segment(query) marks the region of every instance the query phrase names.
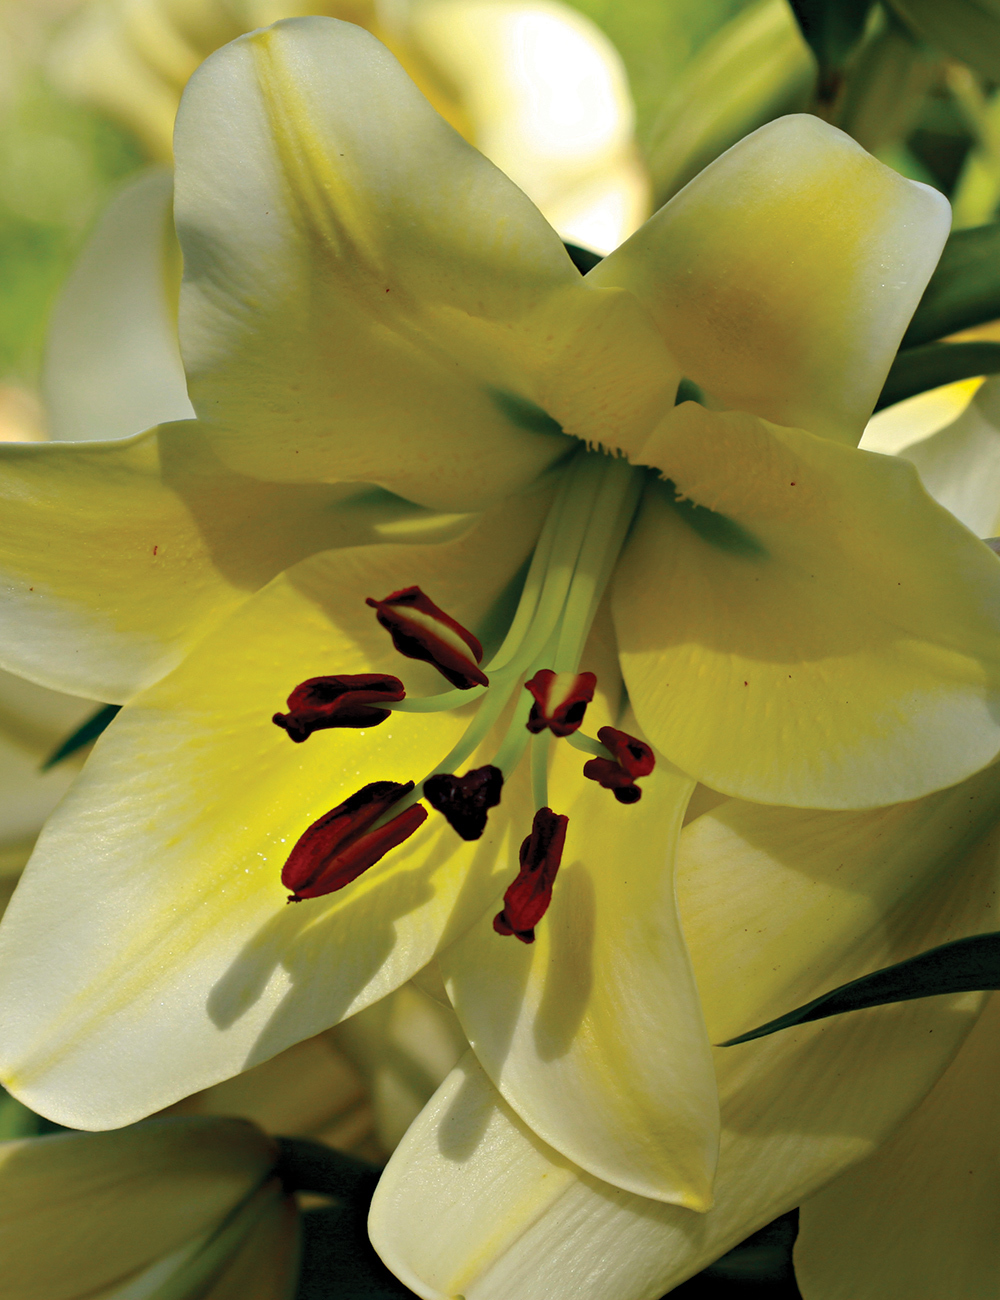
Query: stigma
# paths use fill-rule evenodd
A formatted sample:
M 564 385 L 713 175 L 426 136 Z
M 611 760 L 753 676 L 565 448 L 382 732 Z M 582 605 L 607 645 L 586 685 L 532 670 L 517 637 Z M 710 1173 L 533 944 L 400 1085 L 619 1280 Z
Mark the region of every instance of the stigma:
M 650 774 L 655 766 L 655 757 L 650 745 L 627 733 L 606 725 L 598 731 L 598 739 L 610 753 L 610 758 L 595 757 L 584 764 L 583 775 L 613 792 L 616 799 L 623 804 L 633 804 L 641 798 L 642 792 L 635 779 Z

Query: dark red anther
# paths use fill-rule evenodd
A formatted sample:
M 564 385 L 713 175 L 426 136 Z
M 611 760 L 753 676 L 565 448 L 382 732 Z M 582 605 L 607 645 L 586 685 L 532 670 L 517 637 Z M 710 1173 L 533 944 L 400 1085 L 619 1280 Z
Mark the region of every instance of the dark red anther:
M 538 734 L 548 728 L 558 737 L 565 737 L 575 732 L 582 723 L 588 704 L 592 701 L 596 684 L 596 676 L 592 673 L 557 673 L 549 669 L 540 669 L 525 686 L 535 699 L 526 726 L 531 733 Z
M 544 915 L 551 901 L 552 890 L 564 847 L 568 818 L 545 807 L 535 811 L 531 834 L 523 841 L 519 851 L 520 872 L 505 892 L 503 909 L 494 918 L 493 926 L 497 933 L 505 936 L 513 934 L 524 943 L 534 943 L 534 928 Z
M 406 698 L 402 682 L 394 676 L 382 674 L 358 674 L 310 678 L 298 685 L 287 699 L 289 714 L 273 714 L 272 721 L 287 731 L 291 739 L 297 743 L 304 742 L 315 730 L 331 728 L 365 728 L 378 725 L 390 717 L 390 710 L 375 706 L 385 703 L 396 703 Z
M 502 771 L 492 764 L 469 771 L 462 777 L 449 774 L 434 774 L 424 782 L 423 793 L 430 805 L 441 813 L 463 840 L 471 841 L 481 838 L 487 822 L 488 810 L 500 803 L 503 781 Z
M 598 732 L 598 740 L 613 754 L 613 759 L 593 758 L 584 763 L 583 776 L 598 782 L 602 787 L 612 790 L 617 800 L 625 804 L 637 803 L 642 795 L 641 789 L 635 783 L 636 779 L 649 774 L 655 766 L 655 757 L 650 746 L 629 734 L 611 727 L 602 727 Z
M 288 900 L 296 902 L 332 893 L 344 887 L 381 859 L 386 853 L 411 836 L 427 817 L 426 809 L 420 804 L 411 805 L 386 824 L 373 830 L 374 823 L 395 803 L 413 789 L 414 782 L 400 783 L 382 780 L 367 785 L 313 823 L 297 841 L 282 870 L 282 883 L 292 891 Z
M 378 622 L 390 632 L 396 650 L 405 656 L 433 664 L 455 687 L 469 689 L 477 685 L 488 686 L 489 679 L 479 666 L 483 656 L 483 647 L 476 637 L 432 602 L 417 585 L 393 593 L 380 602 L 368 597 L 366 603 L 377 611 Z

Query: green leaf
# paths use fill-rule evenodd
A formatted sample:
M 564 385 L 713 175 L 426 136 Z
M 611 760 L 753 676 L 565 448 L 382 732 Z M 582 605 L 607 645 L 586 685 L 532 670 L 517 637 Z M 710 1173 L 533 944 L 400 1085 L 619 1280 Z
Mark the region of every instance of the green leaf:
M 940 50 L 968 64 L 990 80 L 1000 80 L 1000 4 L 995 0 L 888 0 L 890 7 L 918 36 Z
M 595 266 L 603 260 L 603 256 L 588 248 L 564 240 L 564 246 L 572 261 L 582 275 L 586 275 Z
M 370 1244 L 367 1232 L 367 1205 L 309 1209 L 302 1215 L 302 1258 L 295 1300 L 412 1300 L 413 1294 L 387 1269 Z
M 873 0 L 790 0 L 790 4 L 805 39 L 815 54 L 820 70 L 821 87 L 839 74 L 852 51 L 863 35 L 868 16 L 873 6 Z
M 875 408 L 880 410 L 912 396 L 962 379 L 1000 372 L 1000 342 L 965 342 L 961 343 L 934 343 L 908 349 L 897 354 Z
M 103 705 L 66 739 L 60 745 L 41 765 L 41 771 L 47 771 L 95 740 L 103 733 L 120 710 L 121 705 Z
M 1000 317 L 1000 222 L 952 232 L 902 341 L 902 349 L 908 349 Z
M 850 1011 L 943 994 L 1000 989 L 1000 935 L 998 931 L 973 936 L 948 943 L 845 984 L 784 1015 L 719 1045 L 730 1046 L 766 1036 L 786 1028 Z
M 363 1202 L 367 1207 L 378 1181 L 381 1172 L 377 1166 L 335 1150 L 325 1144 L 301 1138 L 277 1137 L 277 1143 L 281 1152 L 276 1170 L 286 1187 L 292 1190 L 329 1196 L 346 1203 Z
M 754 1296 L 759 1300 L 803 1300 L 794 1280 L 792 1253 L 798 1230 L 799 1211 L 794 1209 L 758 1230 L 701 1272 L 670 1292 L 664 1300 L 747 1300 Z

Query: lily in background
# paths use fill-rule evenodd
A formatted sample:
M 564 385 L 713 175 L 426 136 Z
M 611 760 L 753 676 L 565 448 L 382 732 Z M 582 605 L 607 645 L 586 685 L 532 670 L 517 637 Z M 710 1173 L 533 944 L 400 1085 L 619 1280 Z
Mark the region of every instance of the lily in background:
M 298 1265 L 298 1209 L 275 1173 L 280 1153 L 276 1144 L 248 1123 L 236 1120 L 192 1118 L 154 1121 L 113 1134 L 63 1134 L 0 1144 L 0 1188 L 3 1204 L 0 1233 L 4 1262 L 0 1293 L 4 1300 L 75 1300 L 90 1296 L 141 1297 L 168 1296 L 175 1300 L 288 1300 L 294 1294 Z
M 854 449 L 948 228 L 944 201 L 883 168 L 840 133 L 808 117 L 777 121 L 725 155 L 584 279 L 527 198 L 439 119 L 382 47 L 356 26 L 310 18 L 246 37 L 212 56 L 187 88 L 177 130 L 177 228 L 186 259 L 180 330 L 196 420 L 116 444 L 8 449 L 3 557 L 16 614 L 3 651 L 10 667 L 51 685 L 127 702 L 43 838 L 0 930 L 3 1027 L 6 1079 L 35 1108 L 92 1128 L 121 1123 L 257 1063 L 380 1000 L 440 954 L 447 987 L 492 1106 L 495 1088 L 530 1138 L 602 1184 L 688 1222 L 711 1206 L 719 1126 L 705 1008 L 680 932 L 670 866 L 695 781 L 743 800 L 842 812 L 921 798 L 970 777 L 995 757 L 997 558 L 922 491 L 910 466 Z M 840 935 L 815 926 L 808 951 L 835 965 Z M 710 1258 L 746 1234 L 727 1216 Z M 878 923 L 906 891 L 896 880 L 876 909 Z M 947 1061 L 921 1053 L 928 1088 Z M 764 970 L 745 985 L 766 1002 Z

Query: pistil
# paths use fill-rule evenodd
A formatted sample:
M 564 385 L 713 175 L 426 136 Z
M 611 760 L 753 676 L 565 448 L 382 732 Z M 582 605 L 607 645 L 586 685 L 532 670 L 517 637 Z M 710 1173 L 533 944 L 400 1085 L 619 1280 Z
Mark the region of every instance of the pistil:
M 292 852 L 282 876 L 296 900 L 339 890 L 416 830 L 428 814 L 417 801 L 424 797 L 463 840 L 480 839 L 486 828 L 489 811 L 500 803 L 503 787 L 531 744 L 531 784 L 536 809 L 531 833 L 520 846 L 518 875 L 507 890 L 493 928 L 529 944 L 549 904 L 564 845 L 568 819 L 548 806 L 547 773 L 552 740 L 563 739 L 591 755 L 583 774 L 613 792 L 620 803 L 632 803 L 642 796 L 635 779 L 653 770 L 653 753 L 643 741 L 606 726 L 595 741 L 578 731 L 598 683 L 594 674 L 578 667 L 597 610 L 633 518 L 646 472 L 603 454 L 582 452 L 568 465 L 536 547 L 515 613 L 503 642 L 486 665 L 480 641 L 416 586 L 404 587 L 382 600 L 368 599 L 400 654 L 432 664 L 455 688 L 429 697 L 404 697 L 402 684 L 394 677 L 309 679 L 289 697 L 289 714 L 274 717 L 297 740 L 322 727 L 377 725 L 388 711 L 433 712 L 481 701 L 461 740 L 422 781 L 403 785 L 382 781 L 366 787 L 308 828 Z M 483 743 L 506 711 L 509 721 L 491 762 L 458 773 Z M 372 716 L 369 722 L 354 721 L 366 708 Z

